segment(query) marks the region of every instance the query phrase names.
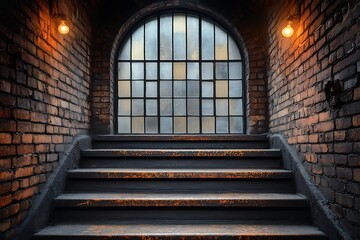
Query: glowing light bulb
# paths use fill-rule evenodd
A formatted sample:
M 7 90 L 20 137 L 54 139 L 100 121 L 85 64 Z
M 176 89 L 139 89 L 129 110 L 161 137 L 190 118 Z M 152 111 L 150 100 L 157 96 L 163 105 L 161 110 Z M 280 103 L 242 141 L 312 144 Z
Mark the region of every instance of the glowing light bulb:
M 294 30 L 291 25 L 291 22 L 289 22 L 287 26 L 282 30 L 282 35 L 287 38 L 291 37 L 294 33 Z
M 63 19 L 58 27 L 58 29 L 59 33 L 64 34 L 64 35 L 70 32 L 68 31 L 70 30 L 68 25 L 66 24 L 64 20 Z

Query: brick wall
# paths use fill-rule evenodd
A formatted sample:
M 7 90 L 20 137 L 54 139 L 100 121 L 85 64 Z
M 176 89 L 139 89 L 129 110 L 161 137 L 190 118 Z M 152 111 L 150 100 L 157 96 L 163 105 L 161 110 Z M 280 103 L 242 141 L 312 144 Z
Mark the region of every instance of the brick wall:
M 59 1 L 59 7 L 62 12 L 66 13 L 69 19 L 70 33 L 64 37 L 57 32 L 57 23 L 51 15 L 57 11 L 56 1 L 29 0 L 13 1 L 0 1 L 0 180 L 0 239 L 11 239 L 16 233 L 17 229 L 26 216 L 32 203 L 41 190 L 48 177 L 56 167 L 62 152 L 77 134 L 85 132 L 89 125 L 89 103 L 88 99 L 90 78 L 89 53 L 90 25 L 82 1 Z
M 355 238 L 360 236 L 360 127 L 360 5 L 359 1 L 337 0 L 296 0 L 291 1 L 269 1 L 267 18 L 268 38 L 268 70 L 267 74 L 270 127 L 270 133 L 280 133 L 286 137 L 289 144 L 293 146 L 301 156 L 304 164 L 311 176 L 312 180 L 329 202 L 329 206 Z M 326 99 L 325 87 L 329 81 L 338 81 L 342 89 L 335 102 L 339 105 L 333 108 Z M 300 19 L 294 21 L 295 35 L 290 38 L 282 38 L 281 29 L 286 26 L 286 17 L 300 10 Z

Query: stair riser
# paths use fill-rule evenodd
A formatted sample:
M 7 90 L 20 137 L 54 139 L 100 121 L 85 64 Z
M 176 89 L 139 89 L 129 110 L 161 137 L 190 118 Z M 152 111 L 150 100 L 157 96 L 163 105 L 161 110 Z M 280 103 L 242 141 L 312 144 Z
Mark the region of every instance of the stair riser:
M 229 192 L 252 193 L 262 192 L 263 193 L 295 193 L 295 189 L 292 181 L 287 179 L 246 179 L 238 180 L 226 179 L 208 180 L 196 179 L 190 180 L 184 179 L 180 180 L 168 179 L 157 180 L 149 179 L 140 180 L 118 179 L 69 179 L 67 185 L 66 192 L 72 193 L 81 192 L 173 192 L 171 193 L 180 192 Z

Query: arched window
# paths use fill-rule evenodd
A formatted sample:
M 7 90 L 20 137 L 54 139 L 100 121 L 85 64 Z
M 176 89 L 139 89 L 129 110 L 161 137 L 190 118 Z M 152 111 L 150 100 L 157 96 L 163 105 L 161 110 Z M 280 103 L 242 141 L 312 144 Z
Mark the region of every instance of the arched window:
M 215 22 L 209 19 L 198 15 L 186 13 L 167 13 L 159 15 L 148 20 L 136 28 L 126 40 L 120 49 L 117 62 L 117 66 L 116 115 L 117 132 L 121 134 L 189 134 L 244 133 L 244 117 L 243 66 L 241 54 L 232 36 Z

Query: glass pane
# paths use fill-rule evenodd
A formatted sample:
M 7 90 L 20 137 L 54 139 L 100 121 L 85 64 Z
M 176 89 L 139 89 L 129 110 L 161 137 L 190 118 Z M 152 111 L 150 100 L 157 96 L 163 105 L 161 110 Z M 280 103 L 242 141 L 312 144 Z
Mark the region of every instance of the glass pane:
M 200 133 L 200 129 L 199 118 L 197 117 L 188 117 L 188 132 L 191 133 Z
M 170 81 L 160 81 L 160 96 L 161 98 L 166 97 L 172 97 L 172 82 Z
M 131 43 L 130 39 L 132 38 L 128 38 L 126 42 L 123 46 L 120 54 L 119 55 L 118 59 L 121 60 L 130 60 L 130 41 Z
M 172 133 L 172 117 L 161 117 L 160 120 L 160 133 Z
M 202 115 L 214 115 L 214 109 L 213 100 L 202 100 Z
M 198 116 L 199 114 L 199 99 L 188 99 L 187 101 L 188 111 L 188 115 L 193 115 Z
M 203 81 L 202 84 L 202 97 L 213 97 L 213 82 L 207 82 Z
M 132 81 L 132 97 L 143 97 L 144 95 L 144 82 L 142 81 Z
M 118 117 L 118 133 L 130 133 L 130 117 Z
M 228 100 L 226 99 L 217 99 L 216 102 L 216 115 L 219 116 L 227 116 L 228 114 Z
M 217 80 L 216 83 L 216 97 L 228 97 L 228 81 L 221 81 Z
M 219 133 L 228 133 L 228 117 L 217 117 L 216 120 L 216 132 Z
M 122 62 L 118 63 L 118 79 L 130 79 L 130 63 L 126 62 Z
M 205 60 L 213 60 L 214 58 L 214 24 L 209 22 L 208 21 L 203 19 L 202 22 L 202 37 L 201 41 L 202 47 L 202 59 Z
M 186 117 L 174 117 L 174 132 L 177 133 L 186 133 Z
M 183 14 L 174 14 L 174 30 L 173 28 L 174 34 L 174 46 L 177 46 L 175 47 L 174 48 L 174 59 L 177 60 L 185 60 L 186 58 L 186 32 L 185 15 Z
M 163 116 L 171 116 L 172 114 L 172 99 L 161 99 L 160 102 L 160 115 Z
M 230 101 L 230 115 L 243 115 L 243 110 L 242 99 L 232 99 L 228 100 Z
M 242 75 L 241 70 L 242 70 L 242 66 L 241 62 L 230 62 L 229 65 L 229 79 L 242 79 Z
M 194 16 L 188 16 L 187 19 L 187 59 L 190 60 L 198 60 L 199 58 L 199 18 Z
M 157 45 L 158 47 L 157 38 L 157 33 L 158 35 L 157 28 L 157 19 L 153 19 L 145 24 L 145 54 L 146 60 L 157 60 Z
M 188 86 L 187 89 L 187 93 L 188 97 L 199 97 L 199 82 L 197 81 L 189 81 L 187 82 Z
M 148 116 L 157 115 L 157 100 L 146 100 L 146 115 Z
M 172 63 L 160 63 L 160 78 L 163 79 L 172 79 Z
M 121 97 L 130 97 L 130 81 L 118 81 L 118 96 Z
M 144 60 L 144 25 L 143 25 L 137 29 L 132 35 L 132 60 Z
M 132 133 L 144 133 L 144 117 L 133 117 L 132 120 Z
M 132 79 L 144 79 L 144 63 L 132 63 Z
M 236 44 L 233 38 L 229 36 L 229 60 L 239 60 L 241 59 L 241 55 L 240 54 L 239 49 Z
M 232 97 L 241 97 L 242 95 L 242 81 L 238 80 L 236 81 L 229 81 L 229 96 Z
M 157 63 L 146 63 L 146 79 L 149 80 L 156 80 L 158 78 L 157 73 Z
M 144 114 L 144 100 L 142 99 L 133 99 L 132 102 L 132 115 L 135 116 L 143 116 Z
M 227 52 L 227 33 L 225 33 L 222 29 L 217 26 L 215 26 L 215 59 L 218 60 L 226 60 L 228 59 Z
M 206 79 L 210 80 L 214 79 L 213 74 L 213 63 L 202 63 L 202 79 Z
M 174 97 L 184 97 L 182 98 L 186 97 L 186 81 L 174 81 Z
M 174 79 L 186 79 L 186 63 L 184 62 L 176 62 L 172 65 L 174 65 Z
M 158 133 L 158 118 L 156 117 L 146 117 L 145 123 L 146 133 Z
M 157 82 L 147 82 L 146 85 L 146 97 L 157 97 Z
M 125 99 L 123 100 L 118 100 L 118 115 L 130 115 L 130 99 Z
M 199 79 L 199 63 L 188 63 L 187 66 L 187 79 Z
M 177 116 L 185 116 L 186 114 L 186 99 L 174 99 L 174 115 Z
M 228 70 L 227 63 L 220 62 L 222 63 L 216 63 L 216 79 L 228 79 Z
M 160 59 L 163 60 L 171 60 L 172 58 L 172 16 L 170 15 L 162 15 L 160 18 Z
M 213 117 L 203 117 L 202 120 L 202 132 L 205 133 L 215 133 L 215 118 Z
M 230 133 L 243 133 L 243 118 L 239 117 L 230 117 Z

